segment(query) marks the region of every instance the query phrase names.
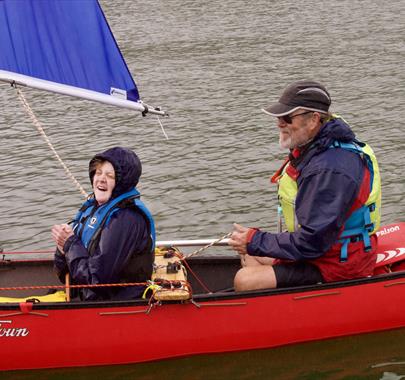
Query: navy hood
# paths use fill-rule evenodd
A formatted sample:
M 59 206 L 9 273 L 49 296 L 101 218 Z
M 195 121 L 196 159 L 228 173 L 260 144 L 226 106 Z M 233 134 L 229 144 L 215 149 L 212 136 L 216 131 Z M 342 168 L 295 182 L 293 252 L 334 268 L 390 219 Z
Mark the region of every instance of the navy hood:
M 290 152 L 290 161 L 292 166 L 300 170 L 310 161 L 312 157 L 327 150 L 331 146 L 334 141 L 338 141 L 346 143 L 352 142 L 355 138 L 355 135 L 348 124 L 342 118 L 333 118 L 324 124 L 315 138 L 302 148 L 298 157 L 293 156 Z
M 334 118 L 322 126 L 315 140 L 317 146 L 323 148 L 328 148 L 331 144 L 335 140 L 347 143 L 351 142 L 355 139 L 355 135 L 348 124 L 344 120 L 340 118 Z
M 114 147 L 96 155 L 89 161 L 89 175 L 92 186 L 93 184 L 93 178 L 95 173 L 94 166 L 94 162 L 99 160 L 102 161 L 107 161 L 111 163 L 115 171 L 115 179 L 116 183 L 112 195 L 112 199 L 134 188 L 139 181 L 142 171 L 142 167 L 141 162 L 137 155 L 132 150 L 121 147 Z

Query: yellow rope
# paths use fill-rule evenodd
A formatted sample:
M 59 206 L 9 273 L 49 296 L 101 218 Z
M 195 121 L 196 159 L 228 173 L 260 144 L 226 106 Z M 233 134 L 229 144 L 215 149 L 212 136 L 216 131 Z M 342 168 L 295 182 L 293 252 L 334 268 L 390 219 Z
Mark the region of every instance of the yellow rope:
M 153 294 L 158 290 L 160 290 L 162 288 L 161 286 L 157 284 L 152 281 L 151 281 L 149 285 L 144 291 L 142 295 L 142 299 L 145 299 L 146 297 L 147 292 L 150 290 L 152 290 Z

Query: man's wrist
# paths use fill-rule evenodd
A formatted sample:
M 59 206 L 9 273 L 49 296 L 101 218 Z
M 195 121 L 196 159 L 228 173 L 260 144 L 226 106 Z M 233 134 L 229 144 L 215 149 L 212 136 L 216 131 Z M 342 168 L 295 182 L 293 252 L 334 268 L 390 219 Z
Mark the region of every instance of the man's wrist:
M 246 243 L 247 244 L 249 244 L 252 240 L 254 236 L 259 229 L 257 228 L 248 228 Z

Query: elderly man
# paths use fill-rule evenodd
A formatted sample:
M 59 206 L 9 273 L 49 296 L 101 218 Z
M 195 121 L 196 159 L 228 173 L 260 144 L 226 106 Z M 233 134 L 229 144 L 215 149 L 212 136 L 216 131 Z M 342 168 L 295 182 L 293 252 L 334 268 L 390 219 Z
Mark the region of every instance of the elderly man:
M 372 275 L 376 260 L 376 233 L 380 222 L 381 188 L 378 166 L 374 153 L 368 145 L 356 140 L 353 131 L 343 119 L 329 112 L 331 98 L 326 88 L 318 82 L 305 80 L 293 83 L 287 87 L 277 103 L 262 110 L 267 114 L 276 117 L 279 130 L 279 142 L 281 148 L 289 149 L 289 156 L 271 180 L 278 185 L 279 209 L 282 213 L 287 231 L 283 231 L 282 224 L 279 233 L 271 233 L 235 224 L 229 245 L 241 255 L 242 268 L 237 272 L 234 282 L 236 291 L 306 285 L 364 277 Z

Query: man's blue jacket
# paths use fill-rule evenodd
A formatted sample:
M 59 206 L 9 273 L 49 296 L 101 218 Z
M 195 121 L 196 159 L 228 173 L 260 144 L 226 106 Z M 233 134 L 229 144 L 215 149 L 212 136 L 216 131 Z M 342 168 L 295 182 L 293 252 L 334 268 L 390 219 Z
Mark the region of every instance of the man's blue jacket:
M 296 200 L 296 215 L 302 228 L 293 233 L 285 232 L 277 234 L 260 231 L 255 233 L 247 247 L 248 254 L 258 256 L 270 256 L 274 258 L 292 260 L 315 259 L 325 254 L 338 239 L 341 229 L 356 198 L 362 183 L 365 170 L 365 166 L 359 155 L 344 149 L 328 149 L 333 141 L 351 142 L 355 139 L 355 135 L 347 124 L 340 118 L 329 121 L 323 126 L 318 134 L 294 164 L 300 174 L 297 180 L 297 184 L 299 189 Z

